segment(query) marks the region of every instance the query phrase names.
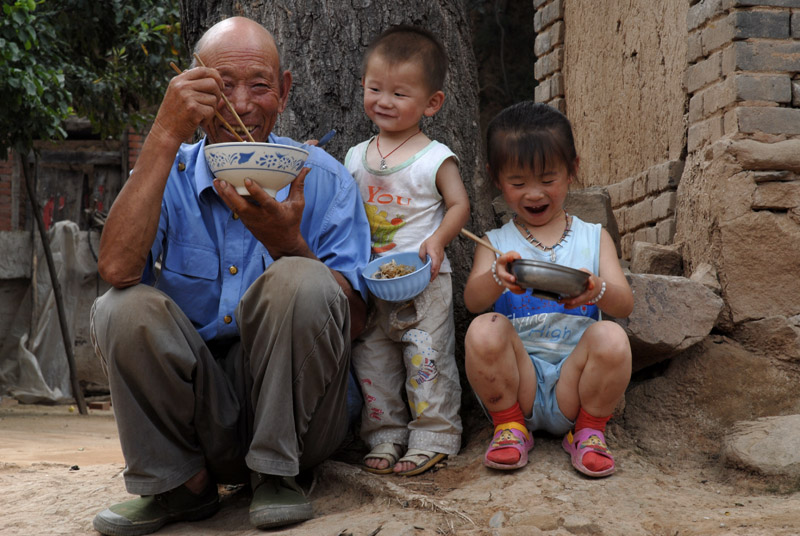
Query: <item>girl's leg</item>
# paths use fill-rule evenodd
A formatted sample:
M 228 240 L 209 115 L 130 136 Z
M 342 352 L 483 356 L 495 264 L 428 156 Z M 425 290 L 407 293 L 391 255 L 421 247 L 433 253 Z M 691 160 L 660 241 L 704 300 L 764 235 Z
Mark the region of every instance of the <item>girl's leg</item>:
M 556 397 L 562 413 L 568 418 L 575 421 L 574 434 L 568 433 L 564 440 L 564 447 L 571 455 L 573 465 L 580 471 L 591 476 L 607 476 L 615 471 L 614 461 L 605 443 L 604 433 L 606 424 L 629 383 L 631 371 L 631 351 L 627 336 L 622 328 L 613 322 L 601 321 L 588 328 L 576 347 L 564 363 L 556 389 Z
M 516 332 L 506 317 L 495 313 L 489 313 L 476 318 L 469 327 L 465 340 L 467 377 L 472 387 L 491 415 L 495 428 L 494 436 L 484 460 L 486 466 L 499 469 L 515 469 L 527 464 L 527 452 L 533 447 L 533 439 L 525 425 L 524 414 L 531 415 L 536 394 L 537 383 L 535 369 Z
M 629 383 L 631 372 L 631 350 L 627 335 L 619 325 L 610 321 L 599 321 L 588 328 L 573 351 L 564 363 L 556 389 L 556 395 L 559 406 L 564 416 L 571 420 L 575 420 L 581 408 L 590 415 L 597 417 L 610 416 Z

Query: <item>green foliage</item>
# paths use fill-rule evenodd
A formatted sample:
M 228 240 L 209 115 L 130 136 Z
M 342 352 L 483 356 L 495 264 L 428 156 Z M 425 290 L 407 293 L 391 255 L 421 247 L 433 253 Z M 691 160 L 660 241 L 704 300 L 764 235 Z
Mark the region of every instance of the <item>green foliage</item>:
M 153 105 L 159 102 L 173 73 L 167 64 L 184 56 L 180 32 L 178 0 L 1 0 L 3 12 L 0 21 L 0 121 L 0 158 L 5 158 L 8 147 L 26 153 L 35 139 L 64 138 L 63 121 L 71 114 L 89 118 L 96 132 L 103 137 L 117 136 L 128 126 L 141 126 L 152 119 Z

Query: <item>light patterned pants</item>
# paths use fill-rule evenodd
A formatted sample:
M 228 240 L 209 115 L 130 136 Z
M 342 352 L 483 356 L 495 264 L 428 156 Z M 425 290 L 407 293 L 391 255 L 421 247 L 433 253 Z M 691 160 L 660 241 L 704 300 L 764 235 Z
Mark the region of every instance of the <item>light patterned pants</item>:
M 249 470 L 276 475 L 291 476 L 326 459 L 339 445 L 347 432 L 346 394 L 350 356 L 350 317 L 348 300 L 330 272 L 321 262 L 295 257 L 278 259 L 246 292 L 235 311 L 242 342 L 204 342 L 184 313 L 167 295 L 149 286 L 139 285 L 122 290 L 112 289 L 96 300 L 92 310 L 91 331 L 95 349 L 107 369 L 115 416 L 126 466 L 124 476 L 128 492 L 143 495 L 162 493 L 178 486 L 205 467 L 218 483 L 247 482 Z
M 353 346 L 353 364 L 365 400 L 361 422 L 361 437 L 372 448 L 381 443 L 388 442 L 441 453 L 456 454 L 460 450 L 462 426 L 459 414 L 461 391 L 454 353 L 455 347 L 451 278 L 449 273 L 442 273 L 414 300 L 402 303 L 393 303 L 372 298 L 367 328 Z

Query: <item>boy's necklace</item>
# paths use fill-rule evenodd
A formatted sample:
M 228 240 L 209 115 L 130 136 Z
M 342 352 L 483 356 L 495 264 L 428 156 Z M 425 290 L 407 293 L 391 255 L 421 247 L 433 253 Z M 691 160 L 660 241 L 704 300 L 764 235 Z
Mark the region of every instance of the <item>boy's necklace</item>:
M 421 128 L 419 130 L 412 134 L 390 152 L 384 156 L 381 152 L 380 147 L 380 132 L 377 136 L 376 141 L 376 147 L 380 157 L 381 157 L 379 168 L 382 171 L 387 169 L 386 159 L 401 147 L 412 138 L 421 132 Z
M 514 214 L 513 219 L 516 225 L 517 225 L 524 230 L 526 234 L 526 238 L 530 243 L 546 252 L 550 252 L 550 258 L 551 262 L 556 262 L 556 257 L 555 248 L 561 245 L 571 230 L 571 222 L 568 214 L 565 210 L 565 215 L 566 225 L 564 231 L 558 241 L 552 246 L 546 246 L 532 235 L 532 234 L 525 224 L 519 220 L 516 214 Z

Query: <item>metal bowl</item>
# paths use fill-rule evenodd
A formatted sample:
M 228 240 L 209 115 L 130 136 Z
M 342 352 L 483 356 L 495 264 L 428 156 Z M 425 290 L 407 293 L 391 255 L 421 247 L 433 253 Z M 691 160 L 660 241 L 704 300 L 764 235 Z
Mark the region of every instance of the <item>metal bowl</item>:
M 584 291 L 590 275 L 589 273 L 564 266 L 535 260 L 519 259 L 512 262 L 510 266 L 511 271 L 516 278 L 518 285 L 524 288 L 531 288 L 536 296 L 547 299 L 555 300 L 571 298 L 580 294 Z

